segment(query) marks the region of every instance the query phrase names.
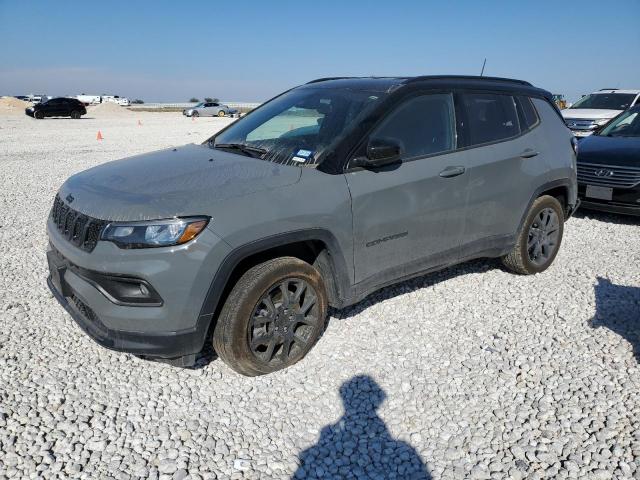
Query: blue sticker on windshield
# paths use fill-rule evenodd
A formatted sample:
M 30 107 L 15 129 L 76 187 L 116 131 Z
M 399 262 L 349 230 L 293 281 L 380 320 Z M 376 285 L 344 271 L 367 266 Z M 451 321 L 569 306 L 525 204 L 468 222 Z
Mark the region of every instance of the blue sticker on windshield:
M 312 151 L 300 149 L 296 154 L 297 157 L 308 158 L 314 153 Z

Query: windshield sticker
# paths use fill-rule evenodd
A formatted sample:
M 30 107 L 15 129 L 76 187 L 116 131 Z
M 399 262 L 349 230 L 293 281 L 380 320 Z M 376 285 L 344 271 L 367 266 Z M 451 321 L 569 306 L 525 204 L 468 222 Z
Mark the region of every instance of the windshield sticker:
M 313 152 L 308 150 L 300 149 L 296 154 L 297 157 L 301 157 L 305 159 L 309 158 L 313 153 Z
M 307 159 L 299 157 L 300 156 L 295 156 L 290 160 L 301 163 L 305 163 L 307 160 Z

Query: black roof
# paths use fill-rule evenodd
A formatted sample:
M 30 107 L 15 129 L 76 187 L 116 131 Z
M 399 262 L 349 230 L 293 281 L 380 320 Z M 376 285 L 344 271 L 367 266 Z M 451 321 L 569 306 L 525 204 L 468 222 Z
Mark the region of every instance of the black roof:
M 531 83 L 521 80 L 497 77 L 454 75 L 427 75 L 429 76 L 399 77 L 330 77 L 313 80 L 304 85 L 325 88 L 349 88 L 373 91 L 389 91 L 392 87 L 413 86 L 457 88 L 493 88 L 505 91 L 515 91 L 533 93 L 547 97 L 552 96 L 549 92 L 533 87 Z

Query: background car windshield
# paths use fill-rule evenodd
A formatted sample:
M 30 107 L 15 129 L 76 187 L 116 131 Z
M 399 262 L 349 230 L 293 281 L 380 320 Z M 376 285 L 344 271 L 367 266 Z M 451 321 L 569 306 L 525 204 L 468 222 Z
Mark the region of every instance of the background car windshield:
M 570 109 L 600 109 L 623 110 L 627 109 L 633 101 L 636 95 L 634 94 L 628 94 L 619 93 L 615 94 L 592 94 L 583 98 L 574 104 Z
M 636 109 L 624 113 L 618 118 L 600 132 L 599 135 L 603 136 L 618 137 L 640 137 L 640 109 Z
M 351 130 L 365 114 L 371 110 L 382 98 L 384 94 L 349 89 L 303 88 L 293 90 L 282 95 L 270 102 L 215 137 L 215 146 L 223 144 L 241 144 L 262 149 L 267 152 L 261 158 L 276 163 L 309 167 L 315 167 L 321 162 L 325 153 Z

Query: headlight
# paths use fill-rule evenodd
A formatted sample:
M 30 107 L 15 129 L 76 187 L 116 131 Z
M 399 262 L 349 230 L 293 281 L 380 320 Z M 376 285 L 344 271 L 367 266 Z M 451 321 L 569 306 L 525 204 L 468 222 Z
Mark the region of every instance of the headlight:
M 601 126 L 609 122 L 611 120 L 607 118 L 605 118 L 603 119 L 594 120 L 594 124 L 598 125 L 596 126 Z
M 113 242 L 119 247 L 127 249 L 171 246 L 183 244 L 195 238 L 206 227 L 209 217 L 190 217 L 188 218 L 179 218 L 139 222 L 116 222 L 108 224 L 101 235 L 101 240 Z

